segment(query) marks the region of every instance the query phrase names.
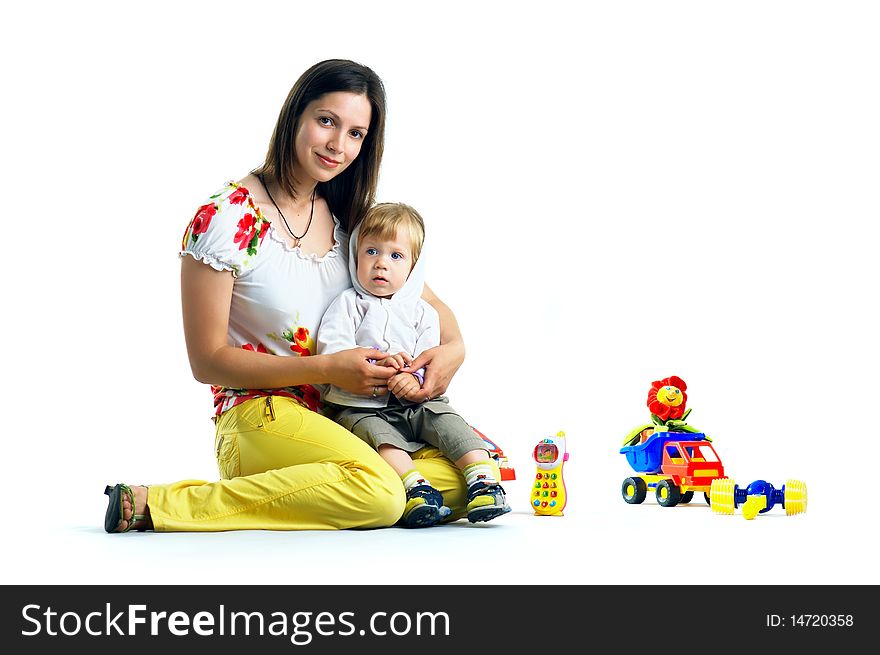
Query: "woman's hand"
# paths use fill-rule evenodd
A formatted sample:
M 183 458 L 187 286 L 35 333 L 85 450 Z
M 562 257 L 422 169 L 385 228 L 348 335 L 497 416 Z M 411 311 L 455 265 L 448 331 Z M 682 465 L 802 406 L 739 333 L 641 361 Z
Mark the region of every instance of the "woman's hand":
M 428 349 L 420 354 L 411 364 L 411 370 L 418 370 L 425 367 L 425 378 L 421 389 L 416 393 L 406 396 L 407 399 L 416 402 L 420 402 L 441 396 L 446 390 L 452 378 L 464 360 L 464 346 L 462 341 L 455 341 Z
M 387 393 L 388 380 L 398 372 L 395 368 L 383 366 L 371 362 L 371 360 L 382 361 L 390 355 L 372 348 L 357 347 L 322 356 L 328 358 L 329 365 L 328 378 L 330 383 L 352 393 L 367 396 L 383 395 Z

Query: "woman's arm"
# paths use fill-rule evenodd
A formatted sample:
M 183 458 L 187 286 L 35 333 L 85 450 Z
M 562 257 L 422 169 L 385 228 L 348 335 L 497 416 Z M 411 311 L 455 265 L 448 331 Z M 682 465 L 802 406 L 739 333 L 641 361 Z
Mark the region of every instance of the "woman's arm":
M 354 393 L 371 395 L 373 386 L 384 386 L 395 370 L 369 364 L 368 360 L 377 358 L 377 351 L 369 348 L 356 348 L 329 355 L 316 355 L 307 357 L 281 356 L 251 351 L 229 345 L 227 336 L 234 278 L 229 271 L 218 271 L 186 255 L 181 262 L 181 292 L 184 329 L 188 356 L 194 377 L 203 383 L 233 388 L 267 389 L 306 384 L 330 383 Z
M 422 352 L 412 363 L 412 370 L 426 368 L 424 384 L 419 392 L 407 397 L 411 400 L 419 402 L 442 395 L 446 390 L 452 378 L 464 361 L 465 347 L 458 323 L 451 309 L 434 294 L 425 283 L 422 298 L 438 312 L 440 320 L 440 345 Z

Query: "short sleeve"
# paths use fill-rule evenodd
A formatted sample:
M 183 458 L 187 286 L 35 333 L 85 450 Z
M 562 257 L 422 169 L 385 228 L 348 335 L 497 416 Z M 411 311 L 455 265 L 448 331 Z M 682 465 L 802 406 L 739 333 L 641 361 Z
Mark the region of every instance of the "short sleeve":
M 355 318 L 358 314 L 356 306 L 356 294 L 351 288 L 338 295 L 324 313 L 316 335 L 317 354 L 331 354 L 357 346 L 355 334 L 358 326 Z
M 229 182 L 197 209 L 184 234 L 179 257 L 189 255 L 219 270 L 231 271 L 235 277 L 240 277 L 251 267 L 265 236 L 270 224 L 255 205 L 247 189 L 233 182 Z

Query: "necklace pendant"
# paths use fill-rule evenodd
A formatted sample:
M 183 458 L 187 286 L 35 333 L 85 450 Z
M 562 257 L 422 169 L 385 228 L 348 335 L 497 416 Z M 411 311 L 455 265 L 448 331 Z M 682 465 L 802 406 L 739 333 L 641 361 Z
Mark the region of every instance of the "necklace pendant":
M 293 248 L 300 248 L 301 240 L 307 233 L 311 225 L 314 214 L 314 210 L 316 191 L 316 187 L 312 190 L 311 199 L 311 203 L 308 223 L 302 235 L 298 236 L 292 231 L 286 219 L 277 204 L 272 197 L 267 186 L 261 174 L 258 178 L 263 186 L 269 198 L 279 215 L 288 231 L 293 239 Z

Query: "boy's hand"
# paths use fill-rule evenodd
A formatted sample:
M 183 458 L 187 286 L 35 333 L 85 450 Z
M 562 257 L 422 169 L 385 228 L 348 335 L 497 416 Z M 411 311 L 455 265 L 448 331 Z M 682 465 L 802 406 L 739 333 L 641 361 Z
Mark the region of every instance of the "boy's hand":
M 406 372 L 402 372 L 393 376 L 388 382 L 388 386 L 389 392 L 394 394 L 398 399 L 406 399 L 420 390 L 421 386 L 418 380 L 413 374 Z
M 396 370 L 400 371 L 409 367 L 412 362 L 412 358 L 406 353 L 402 352 L 395 355 L 390 355 L 377 363 L 382 366 L 394 368 Z

